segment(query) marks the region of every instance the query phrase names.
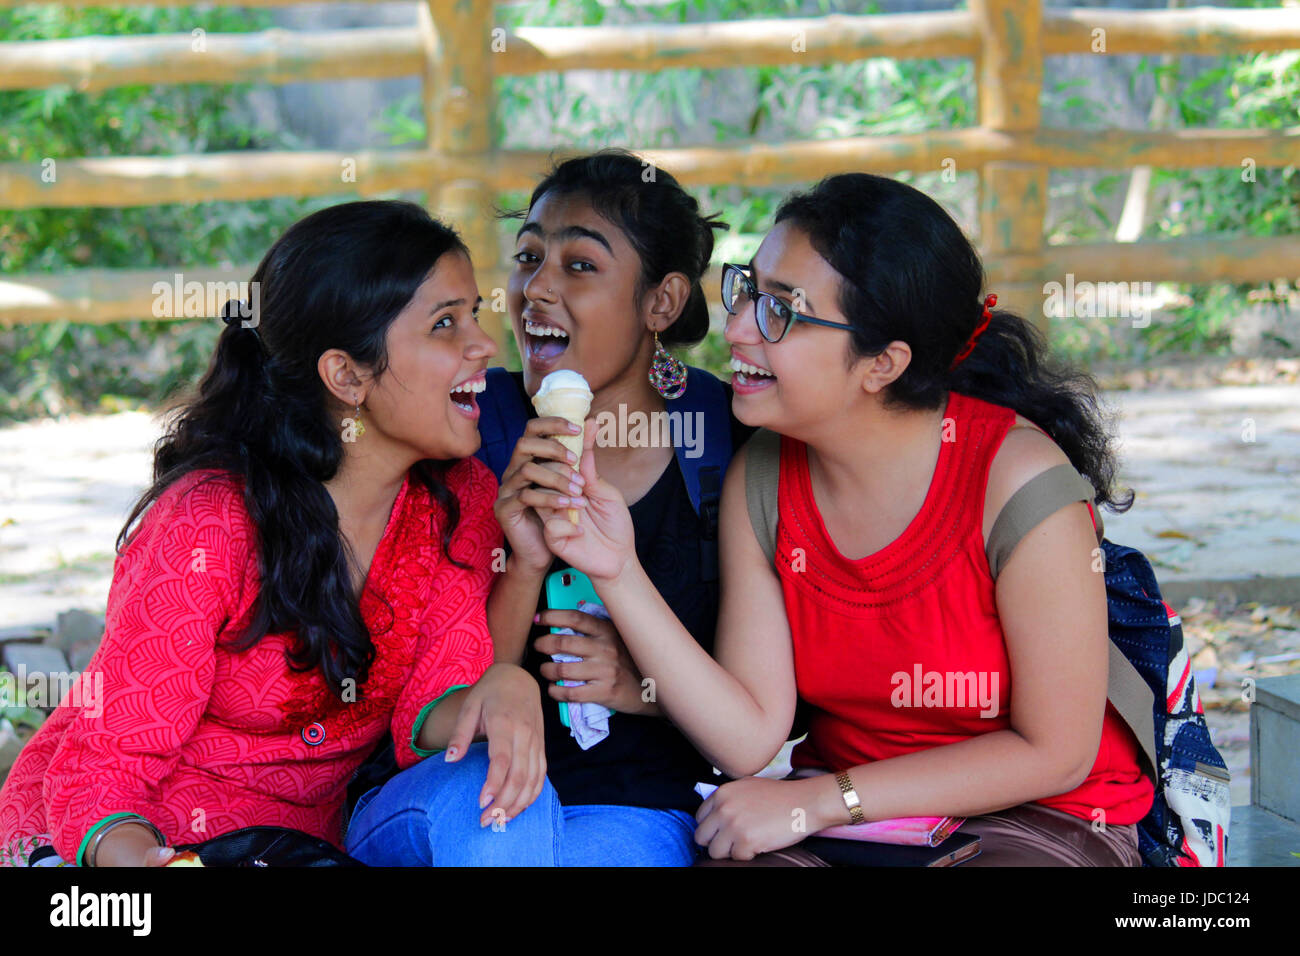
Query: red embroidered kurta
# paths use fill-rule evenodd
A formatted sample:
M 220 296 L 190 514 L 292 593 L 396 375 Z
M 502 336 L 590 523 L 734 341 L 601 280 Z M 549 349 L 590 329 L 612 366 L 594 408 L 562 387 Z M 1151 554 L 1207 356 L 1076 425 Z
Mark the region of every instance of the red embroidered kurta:
M 255 529 L 242 502 L 240 477 L 217 471 L 194 472 L 173 485 L 150 507 L 115 564 L 102 644 L 73 691 L 24 749 L 0 793 L 0 848 L 18 846 L 37 834 L 52 833 L 54 849 L 66 860 L 77 860 L 84 838 L 105 816 L 136 812 L 158 826 L 171 844 L 195 843 L 250 825 L 292 827 L 339 844 L 346 784 L 388 728 L 393 732 L 398 765 L 405 769 L 425 755 L 413 746 L 429 706 L 451 688 L 474 683 L 493 660 L 485 613 L 493 555 L 502 538 L 493 511 L 497 483 L 487 467 L 471 458 L 452 466 L 446 478 L 462 513 L 449 550 L 471 570 L 452 566 L 439 545 L 445 515 L 418 479 L 407 473 L 370 566 L 360 609 L 377 651 L 367 682 L 354 691 L 331 692 L 317 669 L 294 672 L 285 661 L 294 633 L 269 634 L 248 651 L 236 652 L 225 646 L 244 632 L 261 581 Z

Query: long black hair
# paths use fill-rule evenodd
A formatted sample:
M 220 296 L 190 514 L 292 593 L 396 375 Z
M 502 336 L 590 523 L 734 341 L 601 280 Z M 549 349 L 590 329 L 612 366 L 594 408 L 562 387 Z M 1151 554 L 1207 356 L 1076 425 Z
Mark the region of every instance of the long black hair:
M 956 223 L 937 202 L 909 185 L 877 175 L 850 173 L 827 177 L 809 191 L 791 195 L 780 205 L 774 221 L 789 220 L 807 235 L 812 246 L 842 277 L 838 307 L 851 324 L 849 358 L 876 356 L 893 340 L 906 341 L 913 351 L 909 366 L 884 391 L 885 404 L 925 410 L 939 408 L 950 390 L 1011 408 L 1046 431 L 1096 491 L 1096 501 L 1118 512 L 1130 508 L 1134 495 L 1115 491 L 1116 465 L 1105 415 L 1097 402 L 1095 380 L 1051 357 L 1044 336 L 1027 320 L 1006 310 L 995 310 L 972 350 L 954 369 L 950 367 L 982 320 L 984 272 L 979 256 Z
M 251 303 L 227 302 L 223 317 L 227 322 L 197 392 L 183 403 L 155 448 L 153 483 L 135 505 L 116 541 L 119 554 L 136 519 L 172 484 L 191 471 L 214 468 L 243 478 L 243 502 L 258 533 L 261 583 L 251 622 L 234 647 L 248 649 L 269 633 L 296 630 L 297 644 L 287 653 L 290 666 L 300 671 L 320 666 L 328 683 L 338 691 L 348 677 L 363 685 L 375 652 L 352 588 L 346 544 L 340 533 L 338 512 L 324 483 L 336 474 L 344 458 L 341 423 L 330 409 L 331 396 L 316 370 L 320 354 L 340 348 L 379 377 L 387 367 L 386 332 L 444 253 L 468 250 L 455 231 L 433 219 L 418 205 L 400 200 L 344 203 L 318 211 L 291 226 L 267 252 L 254 272 Z M 443 482 L 445 463 L 419 461 L 412 470 L 448 516 L 440 537 L 445 555 L 459 517 L 458 502 Z
M 659 336 L 664 347 L 693 346 L 703 340 L 709 329 L 709 311 L 701 280 L 710 263 L 714 245 L 713 230 L 729 228 L 714 214 L 701 216 L 698 203 L 671 174 L 624 149 L 610 148 L 555 164 L 535 188 L 526 209 L 502 213 L 505 218 L 523 218 L 547 194 L 584 197 L 596 212 L 619 227 L 637 253 L 641 263 L 637 299 L 671 272 L 682 272 L 692 284 L 689 298 L 677 320 Z

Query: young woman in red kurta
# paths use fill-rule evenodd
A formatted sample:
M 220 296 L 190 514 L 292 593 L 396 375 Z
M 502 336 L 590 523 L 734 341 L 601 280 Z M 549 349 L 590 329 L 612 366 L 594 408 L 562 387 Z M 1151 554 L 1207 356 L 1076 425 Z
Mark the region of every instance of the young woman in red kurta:
M 475 811 L 514 817 L 536 797 L 545 779 L 537 683 L 519 667 L 492 664 L 487 605 L 502 536 L 493 512 L 497 481 L 472 455 L 479 443 L 473 394 L 496 347 L 476 323 L 479 298 L 467 252 L 455 234 L 409 202 L 363 202 L 330 207 L 295 224 L 268 252 L 254 277 L 252 302 L 228 305 L 216 355 L 196 397 L 181 411 L 156 451 L 155 482 L 127 523 L 107 606 L 105 637 L 77 687 L 24 749 L 0 793 L 0 852 L 11 865 L 56 858 L 84 865 L 156 865 L 170 859 L 172 845 L 194 844 L 253 825 L 291 828 L 342 846 L 344 795 L 350 776 L 389 731 L 401 769 L 446 748 L 448 761 L 465 754 L 474 735 L 487 735 L 494 760 Z
M 984 839 L 978 864 L 1137 865 L 1136 824 L 1151 807 L 1152 785 L 1139 769 L 1137 741 L 1107 702 L 1107 605 L 1089 506 L 1068 494 L 999 561 L 985 553 L 995 520 L 1015 492 L 1057 465 L 1075 468 L 1090 480 L 1097 504 L 1127 506 L 1112 493 L 1114 463 L 1087 379 L 1049 364 L 1041 337 L 1023 320 L 981 301 L 982 266 L 968 241 L 940 206 L 912 188 L 880 176 L 837 175 L 786 201 L 751 264 L 723 270 L 737 418 L 781 434 L 775 570 L 763 554 L 746 509 L 747 454 L 738 455 L 726 478 L 722 508 L 723 595 L 715 662 L 693 645 L 646 580 L 631 547 L 626 508 L 584 455 L 585 513 L 580 525 L 547 513 L 547 538 L 556 554 L 590 576 L 642 673 L 656 680 L 659 703 L 715 765 L 739 779 L 720 788 L 699 810 L 696 838 L 716 858 L 750 859 L 831 825 L 909 816 L 960 816 Z M 808 737 L 794 752 L 795 766 L 827 772 L 803 779 L 750 778 L 774 757 L 791 727 L 797 696 L 810 706 Z

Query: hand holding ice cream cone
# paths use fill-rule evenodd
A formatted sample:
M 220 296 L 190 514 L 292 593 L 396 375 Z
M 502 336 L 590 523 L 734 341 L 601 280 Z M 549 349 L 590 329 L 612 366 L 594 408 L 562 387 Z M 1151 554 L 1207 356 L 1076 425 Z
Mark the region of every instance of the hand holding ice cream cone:
M 590 410 L 593 394 L 581 373 L 569 370 L 557 370 L 544 378 L 532 400 L 535 409 L 539 415 L 560 417 L 576 425 L 581 429 Z M 581 433 L 576 435 L 562 434 L 551 436 L 576 455 L 575 469 L 579 467 L 583 453 L 583 437 Z M 568 511 L 569 520 L 576 525 L 579 519 L 579 511 L 571 507 Z

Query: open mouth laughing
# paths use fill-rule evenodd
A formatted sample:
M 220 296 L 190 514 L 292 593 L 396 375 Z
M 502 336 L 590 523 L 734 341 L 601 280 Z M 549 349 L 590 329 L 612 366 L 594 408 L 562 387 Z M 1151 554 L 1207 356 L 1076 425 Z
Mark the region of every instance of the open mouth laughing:
M 771 385 L 777 380 L 771 371 L 743 360 L 733 353 L 728 366 L 735 372 L 732 379 L 733 389 L 742 394 L 751 393 Z
M 479 408 L 475 396 L 486 388 L 486 373 L 481 371 L 470 378 L 454 386 L 449 392 L 452 403 L 461 412 L 471 418 L 477 418 L 479 414 Z
M 569 346 L 570 340 L 568 333 L 563 329 L 549 322 L 532 319 L 525 319 L 524 328 L 526 343 L 526 360 L 536 368 L 552 367 Z

